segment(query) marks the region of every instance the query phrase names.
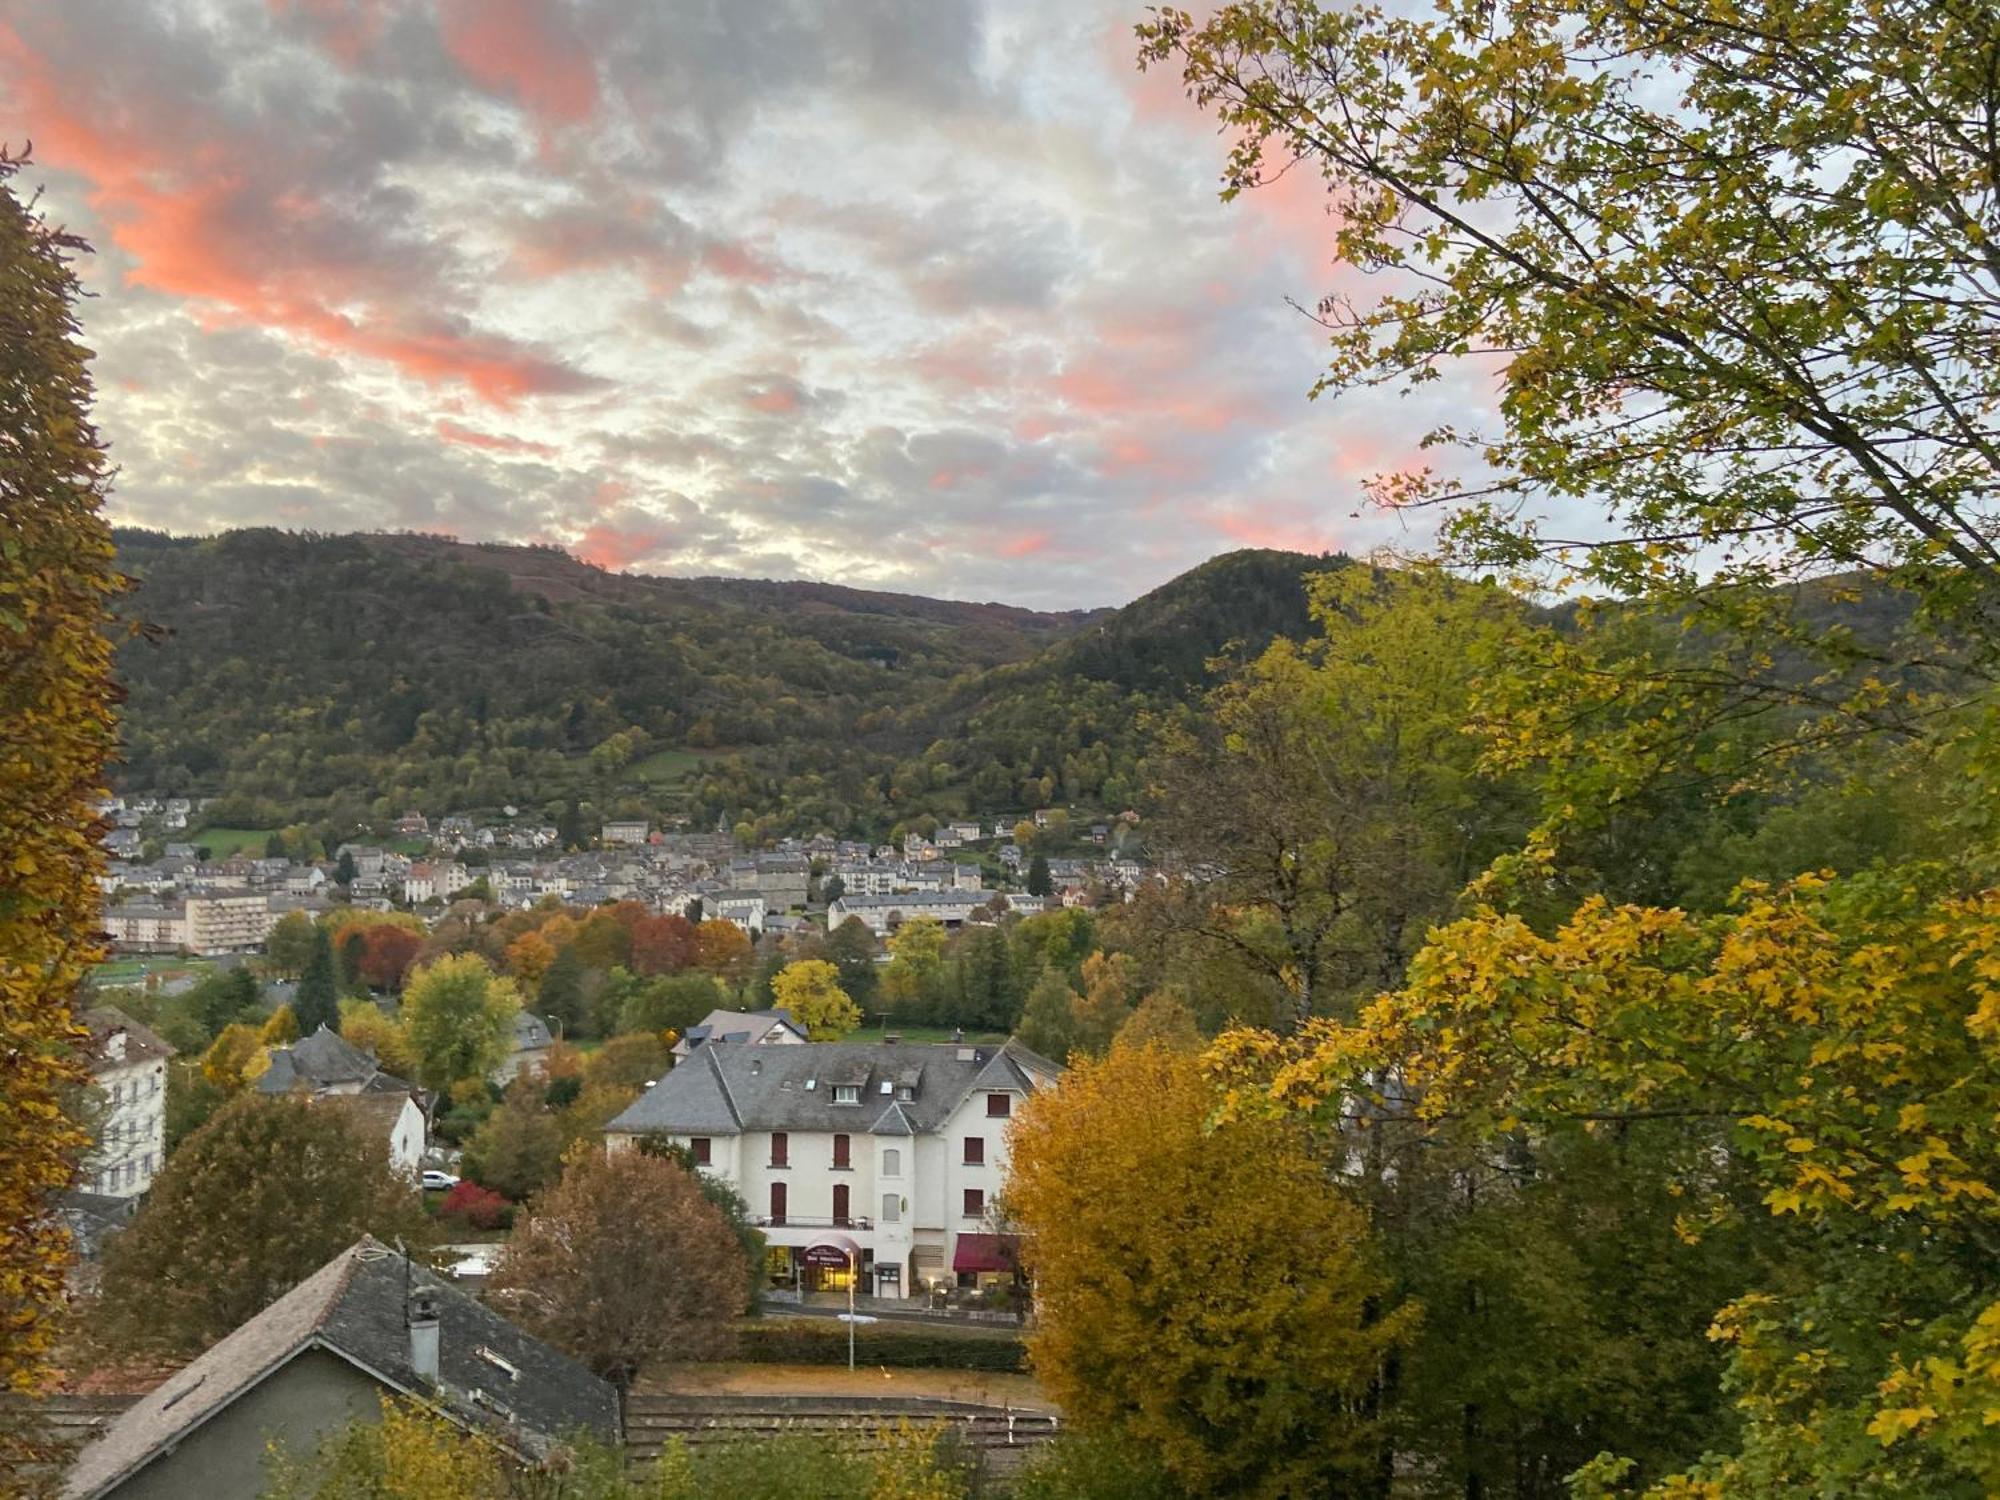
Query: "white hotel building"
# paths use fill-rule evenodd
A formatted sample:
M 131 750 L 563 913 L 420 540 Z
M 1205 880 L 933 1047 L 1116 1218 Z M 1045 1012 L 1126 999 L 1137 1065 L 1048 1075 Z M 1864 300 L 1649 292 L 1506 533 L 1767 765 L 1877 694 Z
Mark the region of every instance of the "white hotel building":
M 643 1135 L 662 1135 L 689 1147 L 697 1163 L 739 1192 L 770 1246 L 772 1282 L 812 1290 L 844 1284 L 846 1273 L 808 1264 L 803 1251 L 815 1242 L 842 1236 L 860 1247 L 862 1292 L 883 1296 L 916 1296 L 938 1285 L 975 1284 L 980 1275 L 1012 1273 L 1011 1250 L 989 1217 L 1006 1178 L 1009 1120 L 1024 1101 L 1059 1078 L 1058 1066 L 1011 1041 L 997 1046 L 843 1043 L 775 1047 L 714 1043 L 700 1047 L 607 1127 L 608 1150 L 631 1149 Z

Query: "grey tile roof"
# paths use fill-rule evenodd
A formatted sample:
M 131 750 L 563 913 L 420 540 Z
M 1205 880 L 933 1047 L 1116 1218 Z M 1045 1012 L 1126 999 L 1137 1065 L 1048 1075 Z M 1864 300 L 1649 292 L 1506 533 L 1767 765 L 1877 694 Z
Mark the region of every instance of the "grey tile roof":
M 843 1131 L 906 1134 L 932 1132 L 975 1090 L 1033 1092 L 1058 1077 L 1060 1068 L 1013 1041 L 995 1047 L 899 1043 L 839 1043 L 776 1047 L 705 1046 L 698 1049 L 605 1128 L 612 1133 L 739 1134 L 748 1131 Z M 833 1103 L 835 1083 L 859 1084 L 859 1106 Z M 904 1101 L 897 1096 L 903 1083 L 915 1084 L 915 1099 Z
M 132 1019 L 114 1007 L 100 1006 L 84 1010 L 78 1020 L 91 1032 L 87 1052 L 88 1065 L 95 1071 L 131 1066 L 141 1062 L 174 1056 L 176 1049 L 148 1027 Z M 122 1055 L 114 1057 L 109 1049 L 110 1037 L 122 1031 L 125 1037 Z
M 99 1497 L 308 1348 L 325 1348 L 401 1392 L 419 1391 L 461 1425 L 489 1433 L 525 1457 L 538 1457 L 564 1437 L 586 1430 L 613 1441 L 619 1434 L 617 1395 L 606 1382 L 439 1278 L 371 1239 L 363 1238 L 123 1412 L 79 1457 L 64 1487 L 66 1500 Z M 409 1290 L 428 1289 L 438 1303 L 440 1379 L 436 1389 L 424 1388 L 410 1368 L 405 1308 Z M 519 1374 L 512 1375 L 480 1351 L 498 1355 Z

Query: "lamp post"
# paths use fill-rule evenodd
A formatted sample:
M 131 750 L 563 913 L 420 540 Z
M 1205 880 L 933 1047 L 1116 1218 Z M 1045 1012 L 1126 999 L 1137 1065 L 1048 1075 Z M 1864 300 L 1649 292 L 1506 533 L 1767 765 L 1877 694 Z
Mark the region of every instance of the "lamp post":
M 803 1248 L 806 1263 L 822 1265 L 844 1261 L 850 1273 L 848 1291 L 848 1310 L 844 1317 L 849 1329 L 849 1370 L 856 1368 L 856 1326 L 860 1318 L 856 1311 L 856 1287 L 858 1283 L 861 1247 L 856 1239 L 844 1234 L 829 1234 L 815 1239 Z

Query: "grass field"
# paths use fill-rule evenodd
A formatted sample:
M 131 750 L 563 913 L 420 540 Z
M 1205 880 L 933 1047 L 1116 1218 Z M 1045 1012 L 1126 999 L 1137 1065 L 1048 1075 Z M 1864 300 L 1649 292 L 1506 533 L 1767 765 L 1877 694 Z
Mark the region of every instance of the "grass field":
M 211 960 L 170 955 L 120 957 L 95 966 L 90 973 L 89 982 L 96 986 L 141 985 L 148 975 L 186 974 L 198 978 L 206 975 L 216 967 Z
M 262 856 L 268 839 L 275 829 L 252 829 L 219 827 L 205 828 L 182 839 L 172 839 L 210 848 L 212 859 L 221 860 L 246 851 L 257 858 Z
M 702 753 L 683 749 L 667 749 L 657 751 L 633 763 L 629 770 L 639 779 L 653 785 L 677 782 L 699 767 L 706 757 Z

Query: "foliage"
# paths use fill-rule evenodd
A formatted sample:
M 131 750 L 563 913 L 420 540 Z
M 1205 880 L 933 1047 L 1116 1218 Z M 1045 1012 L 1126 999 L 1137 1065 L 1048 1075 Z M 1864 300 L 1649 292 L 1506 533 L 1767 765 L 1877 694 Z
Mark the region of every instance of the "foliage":
M 595 1147 L 574 1152 L 559 1182 L 530 1203 L 526 1221 L 509 1240 L 489 1283 L 488 1296 L 495 1306 L 623 1388 L 643 1369 L 665 1361 L 695 1359 L 718 1349 L 726 1342 L 728 1321 L 744 1311 L 746 1277 L 735 1232 L 688 1172 L 673 1162 L 632 1150 L 608 1156 Z
M 340 1027 L 339 992 L 334 954 L 331 939 L 324 927 L 315 929 L 292 1003 L 296 1019 L 303 1035 L 314 1035 L 323 1025 L 337 1031 Z
M 616 1003 L 616 1032 L 681 1032 L 699 1023 L 710 1011 L 728 1006 L 729 994 L 713 977 L 703 974 L 674 974 L 639 980 L 614 969 L 607 985 L 606 1004 Z
M 1038 852 L 1030 860 L 1026 878 L 1026 889 L 1031 895 L 1047 896 L 1052 893 L 1053 887 L 1049 864 L 1046 856 Z
M 642 1087 L 665 1075 L 672 1067 L 671 1049 L 655 1034 L 636 1033 L 613 1038 L 591 1055 L 586 1066 L 586 1078 L 591 1084 Z
M 435 1210 L 439 1219 L 459 1222 L 474 1230 L 490 1231 L 504 1227 L 511 1222 L 513 1205 L 506 1197 L 475 1182 L 462 1179 L 446 1192 Z
M 462 1080 L 484 1078 L 511 1056 L 514 1019 L 521 1007 L 513 982 L 495 975 L 483 959 L 467 954 L 442 957 L 412 973 L 402 999 L 401 1024 L 419 1081 L 430 1088 L 445 1089 Z
M 122 1353 L 193 1354 L 232 1330 L 363 1235 L 421 1245 L 427 1240 L 426 1222 L 411 1184 L 392 1172 L 379 1143 L 351 1132 L 342 1113 L 296 1096 L 260 1096 L 251 1093 L 225 1106 L 170 1157 L 131 1224 L 105 1243 L 101 1298 L 92 1319 L 99 1342 Z
M 511 1199 L 521 1202 L 554 1182 L 560 1174 L 566 1141 L 560 1121 L 544 1104 L 537 1086 L 525 1079 L 510 1087 L 500 1107 L 490 1113 L 463 1147 L 463 1172 L 469 1177 Z
M 792 962 L 777 974 L 772 986 L 775 1005 L 787 1011 L 814 1041 L 835 1042 L 859 1028 L 863 1020 L 860 1009 L 840 985 L 840 972 L 834 963 L 819 958 Z
M 1017 1373 L 1027 1367 L 1027 1351 L 1018 1337 L 1008 1332 L 876 1323 L 854 1329 L 857 1360 L 870 1365 L 898 1368 L 935 1368 Z M 786 1364 L 845 1365 L 848 1357 L 848 1330 L 839 1323 L 824 1319 L 767 1317 L 738 1329 L 733 1357 L 747 1362 Z
M 718 919 L 706 919 L 697 925 L 695 933 L 696 965 L 726 981 L 739 981 L 747 974 L 753 958 L 753 947 L 747 934 L 733 923 Z
M 692 1177 L 707 1200 L 721 1212 L 737 1238 L 746 1272 L 745 1304 L 752 1312 L 757 1310 L 766 1275 L 766 1238 L 753 1222 L 747 1205 L 735 1189 L 720 1176 L 700 1170 L 689 1148 L 656 1133 L 642 1137 L 636 1145 L 641 1152 L 673 1161 Z
M 849 917 L 830 932 L 823 945 L 824 957 L 838 969 L 838 985 L 853 1001 L 858 1008 L 865 1010 L 875 998 L 880 982 L 876 964 L 877 944 L 873 932 L 857 917 Z
M 1135 1047 L 1153 1044 L 1170 1051 L 1200 1051 L 1203 1038 L 1191 1009 L 1177 997 L 1166 992 L 1156 992 L 1143 999 L 1120 1026 L 1113 1040 L 1116 1046 Z
M 373 1054 L 382 1069 L 392 1075 L 407 1080 L 413 1079 L 416 1072 L 416 1061 L 409 1047 L 404 1028 L 399 1020 L 391 1017 L 374 1001 L 367 999 L 351 999 L 340 1002 L 340 1031 L 344 1039 L 366 1052 Z
M 1069 1432 L 1037 1449 L 1028 1459 L 1011 1490 L 1012 1500 L 1179 1500 L 1176 1489 L 1151 1452 L 1108 1435 Z
M 289 1005 L 281 1005 L 272 1012 L 258 1032 L 258 1040 L 266 1047 L 287 1047 L 299 1039 L 299 1030 L 295 1014 Z
M 466 1431 L 414 1400 L 401 1400 L 384 1395 L 378 1419 L 358 1419 L 328 1436 L 310 1459 L 301 1459 L 279 1445 L 271 1456 L 271 1479 L 262 1493 L 266 1500 L 507 1500 L 513 1493 L 504 1452 L 491 1442 L 468 1438 Z
M 1013 1126 L 1007 1210 L 1026 1232 L 1025 1259 L 1036 1280 L 1038 1325 L 1030 1344 L 1036 1373 L 1072 1421 L 1154 1451 L 1174 1481 L 1196 1495 L 1330 1495 L 1372 1468 L 1380 1440 L 1368 1413 L 1385 1356 L 1415 1328 L 1411 1310 L 1382 1311 L 1383 1278 L 1373 1261 L 1365 1216 L 1333 1187 L 1294 1126 L 1259 1119 L 1206 1130 L 1213 1099 L 1196 1057 L 1147 1046 L 1076 1064 L 1058 1088 L 1030 1098 Z
M 676 913 L 643 918 L 632 927 L 630 942 L 630 964 L 633 972 L 643 975 L 671 974 L 695 965 L 697 957 L 695 925 Z
M 584 1019 L 586 999 L 585 992 L 586 968 L 574 942 L 561 950 L 543 973 L 536 992 L 537 1012 L 566 1035 L 575 1033 Z
M 1020 1041 L 1032 1050 L 1057 1062 L 1066 1062 L 1077 1045 L 1076 1008 L 1080 999 L 1060 969 L 1050 967 L 1043 972 L 1028 995 L 1016 1033 Z
M 279 977 L 295 979 L 301 976 L 311 958 L 315 942 L 316 926 L 305 912 L 296 910 L 287 913 L 274 924 L 265 941 L 264 961 L 267 969 Z
M 201 1059 L 202 1074 L 208 1083 L 225 1095 L 236 1095 L 263 1074 L 269 1066 L 269 1055 L 258 1028 L 243 1024 L 234 1024 L 225 1028 Z
M 40 1386 L 62 1303 L 69 1237 L 48 1208 L 54 1195 L 70 1185 L 88 1138 L 63 1107 L 84 1082 L 71 998 L 100 954 L 96 935 L 101 901 L 95 801 L 103 793 L 105 760 L 116 740 L 108 624 L 110 600 L 121 587 L 100 508 L 109 480 L 104 453 L 88 414 L 93 392 L 72 306 L 82 294 L 70 261 L 89 247 L 51 226 L 7 185 L 25 159 L 0 153 L 0 453 L 0 653 L 0 971 L 0 1225 L 0 1391 L 20 1393 Z M 15 1451 L 13 1438 L 0 1435 L 0 1464 Z

